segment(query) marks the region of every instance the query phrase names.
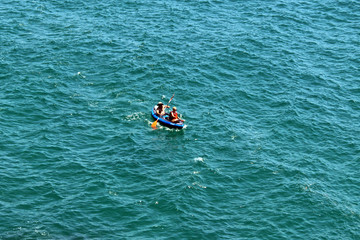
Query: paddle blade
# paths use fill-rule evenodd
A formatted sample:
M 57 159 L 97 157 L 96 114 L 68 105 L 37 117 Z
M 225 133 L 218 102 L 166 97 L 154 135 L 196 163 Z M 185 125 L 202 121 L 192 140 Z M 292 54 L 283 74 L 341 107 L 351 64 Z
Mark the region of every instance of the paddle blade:
M 157 124 L 158 120 L 158 119 L 152 123 L 151 127 L 154 129 L 156 129 Z

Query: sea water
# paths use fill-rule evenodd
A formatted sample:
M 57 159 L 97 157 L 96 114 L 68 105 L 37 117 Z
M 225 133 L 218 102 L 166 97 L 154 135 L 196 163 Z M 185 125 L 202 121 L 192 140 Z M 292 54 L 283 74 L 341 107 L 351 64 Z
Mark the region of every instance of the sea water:
M 360 239 L 360 24 L 360 1 L 304 1 L 162 0 L 86 1 L 1 0 L 0 8 L 0 239 L 292 239 Z M 187 127 L 176 131 L 159 125 L 155 131 L 151 127 L 151 108 L 159 101 L 167 103 L 174 93 L 170 106 L 176 106 Z

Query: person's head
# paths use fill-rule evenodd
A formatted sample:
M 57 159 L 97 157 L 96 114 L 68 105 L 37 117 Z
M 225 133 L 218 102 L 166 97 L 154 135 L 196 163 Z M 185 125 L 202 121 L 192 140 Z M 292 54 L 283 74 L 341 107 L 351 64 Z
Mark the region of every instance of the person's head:
M 162 106 L 163 104 L 164 103 L 160 102 L 159 101 L 158 106 Z
M 173 111 L 176 111 L 178 109 L 175 107 L 173 107 Z

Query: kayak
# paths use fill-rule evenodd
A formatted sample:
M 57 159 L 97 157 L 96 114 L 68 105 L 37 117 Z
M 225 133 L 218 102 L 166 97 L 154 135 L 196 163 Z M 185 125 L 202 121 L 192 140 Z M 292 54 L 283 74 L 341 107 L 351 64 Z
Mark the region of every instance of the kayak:
M 179 123 L 174 123 L 168 120 L 169 117 L 168 114 L 166 114 L 162 117 L 157 116 L 155 113 L 155 108 L 158 106 L 156 106 L 152 109 L 151 113 L 153 118 L 156 120 L 158 119 L 158 122 L 162 125 L 171 128 L 182 129 L 184 126 L 184 122 L 180 121 Z

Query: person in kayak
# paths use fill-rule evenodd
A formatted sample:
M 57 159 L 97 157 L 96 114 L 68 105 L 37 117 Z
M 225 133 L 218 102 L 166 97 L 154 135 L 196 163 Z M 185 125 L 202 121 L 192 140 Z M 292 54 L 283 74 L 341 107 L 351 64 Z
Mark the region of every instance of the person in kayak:
M 169 120 L 174 123 L 179 123 L 180 121 L 184 122 L 186 120 L 181 119 L 178 117 L 177 108 L 175 107 L 172 108 L 174 109 L 170 112 L 169 116 Z
M 170 107 L 166 105 L 164 106 L 162 102 L 159 102 L 156 109 L 156 114 L 157 116 L 161 116 L 165 115 L 165 109 Z

